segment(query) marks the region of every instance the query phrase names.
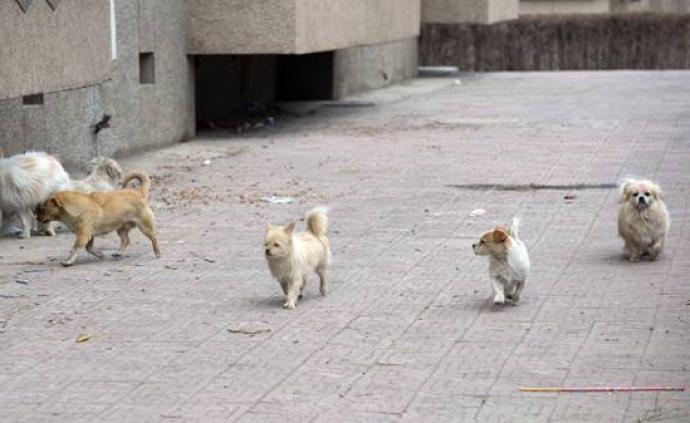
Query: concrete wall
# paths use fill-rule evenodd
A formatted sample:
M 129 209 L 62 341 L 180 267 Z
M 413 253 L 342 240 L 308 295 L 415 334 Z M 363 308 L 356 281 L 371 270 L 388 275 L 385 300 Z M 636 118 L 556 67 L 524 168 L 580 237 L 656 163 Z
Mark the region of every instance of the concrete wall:
M 519 9 L 519 15 L 554 14 L 592 14 L 609 13 L 611 10 L 611 0 L 520 0 Z
M 21 99 L 0 100 L 0 145 L 6 155 L 33 149 L 58 153 L 68 166 L 83 168 L 88 160 L 96 154 L 111 156 L 181 141 L 194 135 L 194 115 L 193 64 L 185 53 L 186 46 L 184 10 L 183 0 L 116 0 L 117 40 L 117 59 L 109 63 L 112 69 L 110 81 L 77 89 L 46 94 L 44 106 L 23 106 Z M 154 53 L 156 84 L 142 85 L 139 80 L 139 55 L 141 51 Z M 96 138 L 92 133 L 92 125 L 98 121 L 104 112 L 112 115 L 111 128 L 103 130 Z M 59 9 L 73 1 L 61 1 Z M 32 8 L 43 1 L 34 0 Z M 104 49 L 110 55 L 109 43 Z
M 519 4 L 519 0 L 422 0 L 422 23 L 483 23 L 488 24 L 504 20 L 516 19 L 518 16 Z
M 297 35 L 295 53 L 301 53 L 341 49 L 389 42 L 418 36 L 421 16 L 421 5 L 419 0 L 297 0 Z
M 190 54 L 300 54 L 394 41 L 419 35 L 420 9 L 420 0 L 252 0 L 186 0 L 187 12 L 187 28 Z
M 34 0 L 24 13 L 15 0 L 0 1 L 0 99 L 16 97 L 23 95 L 81 87 L 103 81 L 108 78 L 110 50 L 109 6 L 107 1 L 80 0 L 61 1 L 54 11 L 45 0 Z
M 418 65 L 418 41 L 416 36 L 401 40 L 372 46 L 357 47 L 336 51 L 334 59 L 334 73 L 333 98 L 341 98 L 354 93 L 383 87 L 407 79 L 416 77 Z

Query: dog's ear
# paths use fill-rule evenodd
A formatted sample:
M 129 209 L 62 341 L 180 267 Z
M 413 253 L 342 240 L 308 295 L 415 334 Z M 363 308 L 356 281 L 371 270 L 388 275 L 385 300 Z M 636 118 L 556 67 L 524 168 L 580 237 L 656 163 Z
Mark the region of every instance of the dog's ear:
M 654 199 L 658 200 L 662 198 L 663 194 L 663 193 L 659 186 L 655 184 L 652 184 L 650 188 L 650 191 Z
M 52 197 L 51 197 L 50 201 L 54 206 L 58 208 L 62 208 L 63 203 L 61 199 L 55 196 L 54 196 Z
M 628 201 L 633 191 L 632 189 L 633 185 L 633 181 L 631 180 L 625 180 L 620 186 L 619 204 L 626 203 L 624 202 Z
M 271 231 L 274 227 L 270 222 L 267 222 L 266 225 L 266 231 L 267 233 Z
M 54 195 L 50 200 L 54 206 L 64 211 L 69 215 L 73 217 L 79 217 L 82 213 L 82 209 L 78 206 L 72 203 L 66 202 L 58 195 Z
M 109 160 L 106 165 L 105 170 L 106 168 L 106 172 L 111 179 L 113 181 L 118 182 L 121 180 L 123 175 L 116 162 Z
M 494 230 L 493 234 L 494 242 L 501 243 L 505 241 L 508 237 L 508 235 L 504 229 L 500 227 L 498 227 Z
M 291 222 L 291 223 L 287 225 L 284 229 L 285 233 L 289 235 L 293 233 L 295 228 L 296 224 L 295 222 Z

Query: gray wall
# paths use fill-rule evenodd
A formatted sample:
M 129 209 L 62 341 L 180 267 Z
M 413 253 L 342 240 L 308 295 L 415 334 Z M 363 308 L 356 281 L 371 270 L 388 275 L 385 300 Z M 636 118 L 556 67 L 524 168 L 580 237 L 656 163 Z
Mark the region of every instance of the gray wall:
M 186 0 L 187 10 L 187 30 L 189 38 L 189 53 L 197 54 L 301 54 L 382 43 L 418 36 L 421 11 L 421 0 Z
M 59 154 L 67 166 L 84 168 L 88 160 L 96 154 L 111 156 L 185 140 L 194 135 L 194 72 L 192 62 L 186 54 L 185 17 L 183 0 L 116 0 L 117 40 L 117 59 L 111 62 L 111 79 L 106 82 L 77 89 L 45 94 L 45 103 L 41 106 L 23 106 L 21 99 L 0 100 L 0 146 L 6 156 L 27 150 L 42 150 Z M 156 84 L 142 85 L 139 81 L 139 51 L 154 52 Z M 110 129 L 105 129 L 95 138 L 90 127 L 101 118 L 103 112 L 113 115 Z M 70 2 L 64 0 L 60 7 Z M 34 5 L 43 1 L 35 0 Z
M 22 11 L 17 2 L 13 0 L 0 1 L 0 99 L 10 98 L 30 94 L 76 88 L 103 81 L 108 78 L 110 51 L 109 3 L 105 0 L 75 0 L 63 1 L 53 10 L 45 0 L 34 0 L 26 11 Z

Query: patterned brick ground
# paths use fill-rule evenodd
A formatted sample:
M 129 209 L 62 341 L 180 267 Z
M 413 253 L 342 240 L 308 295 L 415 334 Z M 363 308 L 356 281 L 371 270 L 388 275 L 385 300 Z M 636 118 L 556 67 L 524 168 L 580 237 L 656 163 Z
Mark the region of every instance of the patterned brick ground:
M 125 168 L 143 167 L 156 177 L 152 197 L 165 256 L 155 259 L 145 239 L 137 234 L 128 258 L 98 262 L 82 254 L 73 269 L 59 266 L 73 239 L 66 232 L 53 239 L 0 240 L 0 416 L 1 422 L 370 422 L 603 422 L 690 421 L 690 393 L 580 394 L 520 394 L 518 386 L 690 384 L 690 340 L 690 72 L 585 72 L 573 73 L 477 75 L 457 85 L 450 80 L 420 80 L 361 97 L 360 107 L 325 107 L 278 125 L 278 129 L 231 138 L 219 134 L 125 161 Z M 329 205 L 334 258 L 331 295 L 321 299 L 314 277 L 295 311 L 282 310 L 278 284 L 271 279 L 261 253 L 265 220 L 284 223 L 316 204 Z M 627 174 L 659 179 L 674 221 L 665 254 L 655 263 L 630 264 L 622 259 L 622 242 L 615 236 L 616 192 L 611 189 L 511 190 L 521 184 L 608 184 Z M 533 264 L 520 307 L 493 307 L 485 259 L 473 256 L 470 246 L 479 233 L 515 214 L 523 218 L 521 233 L 530 250 Z M 269 194 L 295 196 L 296 203 L 273 206 L 259 200 Z M 97 240 L 97 246 L 111 253 L 118 246 L 115 235 Z M 253 336 L 228 332 L 237 328 L 271 329 Z M 468 184 L 496 184 L 492 191 L 461 187 Z M 487 210 L 483 217 L 468 216 L 477 207 Z M 81 333 L 92 336 L 86 343 L 75 342 Z

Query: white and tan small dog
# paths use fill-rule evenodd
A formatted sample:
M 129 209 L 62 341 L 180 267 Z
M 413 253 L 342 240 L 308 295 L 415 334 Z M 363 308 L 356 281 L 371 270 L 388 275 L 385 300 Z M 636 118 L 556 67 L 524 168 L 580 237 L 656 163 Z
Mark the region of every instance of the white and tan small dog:
M 621 186 L 621 192 L 619 200 L 620 206 L 618 218 L 618 232 L 625 242 L 625 246 L 631 262 L 639 262 L 642 256 L 648 256 L 649 260 L 655 260 L 663 249 L 667 233 L 670 227 L 670 218 L 666 207 L 661 198 L 661 190 L 656 184 L 648 180 L 627 180 Z
M 121 183 L 123 179 L 123 172 L 118 162 L 111 158 L 97 157 L 90 161 L 91 167 L 91 171 L 87 177 L 81 180 L 70 181 L 70 190 L 84 193 L 113 191 L 121 188 Z
M 508 229 L 500 226 L 481 235 L 480 241 L 472 246 L 475 254 L 481 256 L 489 255 L 490 261 L 489 271 L 493 286 L 495 304 L 504 304 L 507 299 L 516 305 L 520 301 L 520 296 L 530 269 L 530 262 L 527 250 L 524 244 L 518 237 L 519 218 L 513 217 Z
M 327 226 L 327 210 L 321 206 L 307 212 L 305 216 L 307 231 L 295 233 L 295 221 L 283 227 L 267 224 L 264 244 L 265 254 L 271 274 L 278 280 L 285 296 L 284 308 L 294 309 L 298 298 L 301 297 L 307 281 L 306 276 L 309 271 L 315 271 L 320 279 L 320 292 L 324 297 L 327 292 L 327 268 L 330 262 L 330 253 L 329 242 L 326 236 Z

